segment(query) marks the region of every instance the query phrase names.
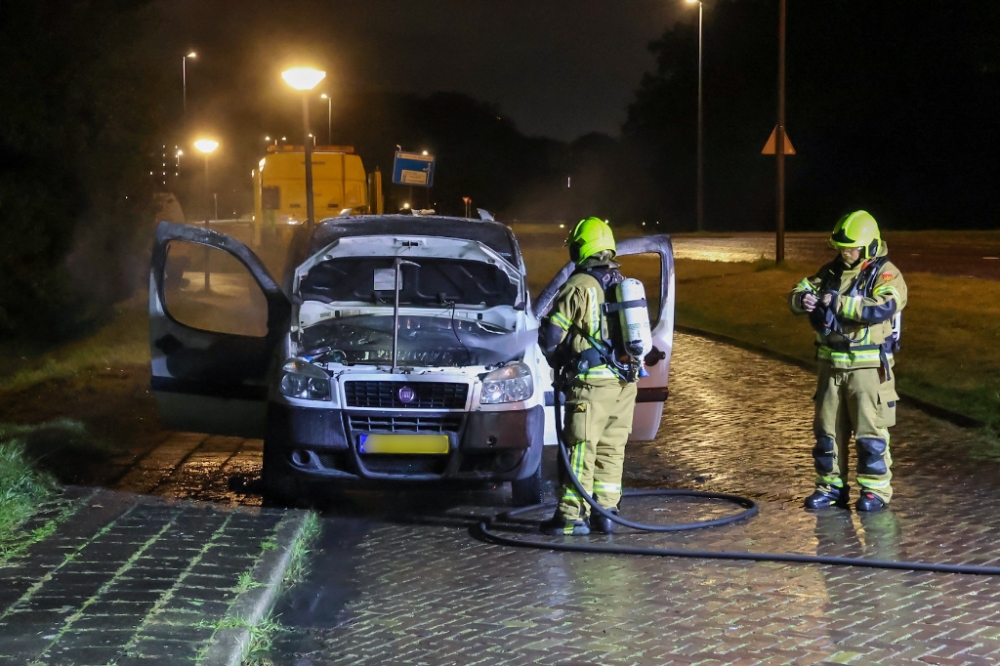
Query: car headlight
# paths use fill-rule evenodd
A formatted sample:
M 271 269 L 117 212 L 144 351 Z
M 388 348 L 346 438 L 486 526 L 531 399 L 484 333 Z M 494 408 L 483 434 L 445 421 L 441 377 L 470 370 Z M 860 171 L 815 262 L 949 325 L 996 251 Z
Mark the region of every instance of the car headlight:
M 294 398 L 331 401 L 331 384 L 328 376 L 321 368 L 301 359 L 290 359 L 284 365 L 282 369 L 283 374 L 280 383 L 280 391 L 283 395 Z
M 528 365 L 521 362 L 515 362 L 491 372 L 484 377 L 480 399 L 480 404 L 496 404 L 525 401 L 531 397 L 534 389 L 532 376 Z

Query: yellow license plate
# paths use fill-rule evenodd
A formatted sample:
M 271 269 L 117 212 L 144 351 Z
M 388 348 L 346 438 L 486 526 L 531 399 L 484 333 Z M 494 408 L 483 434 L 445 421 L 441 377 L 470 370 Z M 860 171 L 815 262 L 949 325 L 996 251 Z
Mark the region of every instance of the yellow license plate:
M 448 454 L 450 448 L 448 435 L 404 435 L 382 434 L 360 434 L 359 439 L 359 452 L 367 454 Z

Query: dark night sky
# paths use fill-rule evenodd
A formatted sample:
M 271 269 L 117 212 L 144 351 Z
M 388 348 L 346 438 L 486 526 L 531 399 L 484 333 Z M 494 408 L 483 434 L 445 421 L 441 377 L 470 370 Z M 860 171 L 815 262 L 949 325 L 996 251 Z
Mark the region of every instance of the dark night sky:
M 211 71 L 213 81 L 229 80 L 245 91 L 273 85 L 271 94 L 286 96 L 276 75 L 285 64 L 305 59 L 328 71 L 336 94 L 376 90 L 416 92 L 456 90 L 499 105 L 526 134 L 568 139 L 596 130 L 616 134 L 642 75 L 654 65 L 646 45 L 678 18 L 695 15 L 696 9 L 681 0 L 425 0 L 290 0 L 280 3 L 261 0 L 173 0 L 164 5 L 166 40 L 175 43 L 179 53 L 189 47 L 196 49 L 202 58 L 189 69 L 189 97 L 205 96 L 198 70 Z

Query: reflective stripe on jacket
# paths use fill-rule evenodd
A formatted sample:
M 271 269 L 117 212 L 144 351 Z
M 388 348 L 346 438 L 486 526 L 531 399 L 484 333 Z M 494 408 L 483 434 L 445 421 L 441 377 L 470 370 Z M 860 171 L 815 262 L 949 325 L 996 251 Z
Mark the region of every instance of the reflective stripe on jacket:
M 807 292 L 820 296 L 826 291 L 837 292 L 831 308 L 840 329 L 826 335 L 816 332 L 817 358 L 842 369 L 878 367 L 884 363 L 893 364 L 892 352 L 885 343 L 892 335 L 892 319 L 906 306 L 907 288 L 900 270 L 888 260 L 879 267 L 876 275 L 867 274 L 863 284 L 858 279 L 878 259 L 887 255 L 887 247 L 883 241 L 876 257 L 860 263 L 853 268 L 847 267 L 840 257 L 825 265 L 813 276 L 804 279 L 792 289 L 788 299 L 790 310 L 797 315 L 807 314 L 802 305 L 802 298 Z
M 565 284 L 556 299 L 547 321 L 561 330 L 558 342 L 562 343 L 575 325 L 597 340 L 608 340 L 607 324 L 601 312 L 601 307 L 605 301 L 604 291 L 596 278 L 584 272 L 579 272 L 572 275 Z M 587 371 L 578 375 L 579 379 L 617 379 L 616 374 L 605 364 L 591 366 Z M 573 334 L 569 340 L 573 354 L 577 356 L 592 347 L 582 335 Z

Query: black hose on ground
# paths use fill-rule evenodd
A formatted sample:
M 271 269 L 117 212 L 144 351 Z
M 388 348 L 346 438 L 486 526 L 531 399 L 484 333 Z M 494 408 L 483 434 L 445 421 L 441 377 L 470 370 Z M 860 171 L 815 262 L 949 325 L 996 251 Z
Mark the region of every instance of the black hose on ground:
M 972 575 L 1000 576 L 1000 567 L 899 561 L 874 560 L 862 558 L 835 557 L 792 553 L 764 553 L 648 548 L 612 545 L 608 546 L 589 543 L 571 543 L 506 537 L 491 529 L 494 523 L 532 511 L 557 506 L 552 502 L 512 510 L 481 521 L 476 528 L 482 537 L 497 544 L 525 548 L 598 554 L 611 554 L 722 560 L 811 564 Z M 560 461 L 567 476 L 577 491 L 595 512 L 621 525 L 645 532 L 672 532 L 725 525 L 752 517 L 759 512 L 758 504 L 749 498 L 729 494 L 681 490 L 661 490 L 627 491 L 622 497 L 675 496 L 687 496 L 728 501 L 744 508 L 742 512 L 718 519 L 673 525 L 650 525 L 630 521 L 601 507 L 584 488 L 572 470 L 563 437 L 560 399 L 562 393 L 558 384 L 554 389 L 555 416 Z

